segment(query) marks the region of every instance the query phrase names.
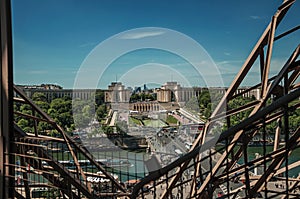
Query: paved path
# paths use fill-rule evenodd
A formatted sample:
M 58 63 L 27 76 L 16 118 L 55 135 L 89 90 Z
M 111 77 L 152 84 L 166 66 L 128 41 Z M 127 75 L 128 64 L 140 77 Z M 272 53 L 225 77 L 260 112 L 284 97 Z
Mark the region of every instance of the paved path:
M 112 118 L 110 122 L 109 126 L 115 126 L 115 122 L 117 118 L 117 111 L 114 111 L 113 114 Z

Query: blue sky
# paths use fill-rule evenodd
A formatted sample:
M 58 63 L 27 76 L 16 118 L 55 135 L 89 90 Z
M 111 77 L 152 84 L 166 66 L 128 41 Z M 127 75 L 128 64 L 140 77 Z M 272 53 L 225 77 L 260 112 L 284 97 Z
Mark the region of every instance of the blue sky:
M 203 63 L 213 62 L 217 67 L 226 87 L 231 82 L 278 7 L 282 1 L 272 0 L 234 1 L 236 0 L 220 1 L 214 0 L 210 1 L 190 0 L 186 1 L 138 0 L 45 0 L 12 0 L 13 18 L 14 72 L 14 80 L 16 84 L 30 84 L 53 83 L 61 85 L 65 88 L 73 88 L 80 69 L 94 57 L 93 67 L 97 68 L 101 67 L 104 72 L 96 75 L 98 79 L 89 78 L 93 71 L 84 73 L 86 80 L 78 78 L 83 82 L 93 79 L 94 84 L 83 84 L 78 87 L 87 87 L 93 85 L 103 88 L 116 79 L 122 81 L 128 86 L 139 86 L 145 83 L 161 83 L 172 80 L 177 81 L 186 86 L 203 86 L 215 77 L 208 75 L 202 76 L 197 74 L 187 59 L 179 54 L 160 49 L 142 49 L 144 40 L 149 39 L 150 43 L 168 30 L 175 31 L 196 42 L 203 48 L 203 52 L 208 54 L 201 57 Z M 290 36 L 274 48 L 272 74 L 279 70 L 280 66 L 299 43 L 300 37 L 299 31 Z M 111 43 L 119 36 L 126 40 L 141 45 L 141 49 L 133 50 L 123 54 L 116 55 L 109 65 L 105 65 L 103 60 L 105 56 L 110 56 L 108 52 L 115 53 L 119 48 L 123 48 L 122 42 L 111 45 L 101 45 L 105 43 Z M 290 10 L 283 22 L 279 27 L 277 34 L 299 24 L 300 14 L 300 5 L 297 1 Z M 259 78 L 257 66 L 243 85 L 251 85 L 256 83 Z M 167 45 L 178 51 L 178 46 L 186 44 L 185 40 L 174 40 Z M 146 27 L 156 27 L 161 29 L 150 30 Z M 190 51 L 191 57 L 198 53 Z M 94 50 L 101 47 L 105 49 Z M 166 41 L 161 40 L 161 45 Z M 208 63 L 207 68 L 211 67 Z

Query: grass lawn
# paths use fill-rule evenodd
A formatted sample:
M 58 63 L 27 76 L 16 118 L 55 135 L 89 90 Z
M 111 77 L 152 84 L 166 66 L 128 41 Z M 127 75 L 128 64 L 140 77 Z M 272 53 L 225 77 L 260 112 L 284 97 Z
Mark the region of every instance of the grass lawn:
M 166 123 L 161 120 L 153 120 L 147 119 L 149 120 L 143 120 L 143 124 L 144 122 L 145 126 L 154 127 L 163 127 L 168 126 Z
M 142 124 L 140 120 L 132 117 L 129 117 L 129 125 L 132 126 L 142 126 Z
M 166 121 L 168 124 L 177 124 L 178 120 L 174 117 L 172 115 L 168 115 Z

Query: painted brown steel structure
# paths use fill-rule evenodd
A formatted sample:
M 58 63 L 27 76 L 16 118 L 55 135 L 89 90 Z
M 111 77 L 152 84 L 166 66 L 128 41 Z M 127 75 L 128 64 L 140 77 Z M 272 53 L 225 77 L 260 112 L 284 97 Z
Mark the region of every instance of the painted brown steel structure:
M 300 45 L 296 46 L 292 53 L 277 75 L 270 77 L 272 51 L 276 41 L 298 30 L 300 26 L 295 27 L 277 36 L 275 35 L 277 27 L 295 0 L 284 1 L 272 18 L 270 23 L 246 60 L 238 74 L 200 133 L 189 152 L 167 166 L 151 172 L 131 189 L 127 188 L 110 174 L 101 162 L 96 161 L 94 157 L 86 148 L 66 134 L 62 128 L 37 106 L 17 87 L 13 86 L 12 67 L 11 23 L 10 14 L 10 1 L 1 0 L 1 92 L 0 171 L 0 198 L 31 198 L 31 189 L 44 187 L 58 191 L 58 197 L 63 198 L 155 198 L 254 198 L 258 197 L 271 198 L 298 198 L 300 193 L 299 189 L 300 175 L 292 178 L 288 172 L 294 168 L 300 167 L 300 160 L 291 163 L 290 157 L 300 146 L 300 127 L 292 128 L 289 119 L 300 106 L 300 83 L 296 81 L 300 74 L 300 63 L 299 59 Z M 257 88 L 261 88 L 261 98 L 235 108 L 229 107 L 229 103 L 243 95 L 243 93 L 234 94 L 253 66 L 256 60 L 260 62 L 261 82 L 244 92 Z M 94 192 L 91 182 L 87 181 L 87 176 L 100 177 L 109 180 L 109 191 Z M 249 158 L 249 146 L 259 134 L 262 142 L 259 146 L 262 152 L 261 157 Z M 63 157 L 74 162 L 74 168 L 66 167 L 62 161 L 58 161 L 56 149 L 61 148 L 69 151 L 70 155 Z M 51 130 L 55 130 L 60 137 L 54 137 L 42 134 L 37 127 L 40 122 L 46 123 Z M 227 124 L 226 128 L 219 136 L 209 139 L 205 139 L 222 120 Z M 27 133 L 15 123 L 22 117 L 31 122 L 33 132 Z M 274 140 L 270 143 L 273 150 L 267 151 L 267 127 L 274 124 Z M 13 112 L 13 103 L 18 104 L 27 104 L 31 113 Z M 248 116 L 235 125 L 231 125 L 231 118 L 250 111 Z M 91 172 L 79 163 L 83 159 L 89 162 L 96 171 L 101 171 L 101 175 Z M 38 179 L 31 179 L 31 175 L 38 176 Z M 16 182 L 16 173 L 20 174 Z M 18 182 L 21 176 L 22 183 Z
M 272 18 L 270 23 L 260 38 L 229 88 L 217 107 L 212 114 L 210 119 L 206 125 L 204 131 L 199 136 L 195 142 L 191 152 L 173 164 L 154 173 L 139 184 L 135 188 L 132 198 L 143 196 L 142 185 L 156 180 L 159 186 L 164 187 L 159 198 L 172 198 L 175 192 L 179 198 L 210 198 L 217 197 L 214 192 L 221 187 L 227 188 L 227 191 L 220 191 L 228 198 L 234 197 L 254 198 L 260 195 L 266 198 L 271 197 L 293 197 L 298 196 L 299 192 L 298 188 L 299 178 L 288 178 L 289 169 L 299 167 L 300 163 L 298 162 L 290 164 L 288 160 L 290 155 L 295 149 L 299 147 L 299 129 L 290 129 L 289 124 L 289 114 L 293 111 L 299 108 L 299 102 L 290 103 L 295 100 L 299 99 L 299 83 L 294 82 L 300 76 L 299 69 L 300 65 L 299 60 L 299 47 L 298 45 L 279 73 L 275 76 L 269 79 L 269 73 L 271 66 L 271 61 L 273 46 L 276 40 L 281 39 L 299 29 L 299 25 L 275 37 L 276 28 L 295 1 L 291 0 L 289 1 L 284 1 Z M 233 95 L 253 66 L 256 60 L 260 61 L 261 82 L 252 88 L 261 88 L 261 99 L 256 101 L 251 102 L 235 109 L 228 109 L 226 104 L 240 95 Z M 215 145 L 215 140 L 205 141 L 205 136 L 210 132 L 212 127 L 218 123 L 222 118 L 227 122 L 228 130 L 222 133 L 216 143 L 225 143 L 225 146 L 220 149 L 209 150 L 211 144 Z M 247 149 L 249 144 L 258 133 L 263 134 L 263 153 L 261 158 L 249 159 Z M 266 147 L 266 126 L 275 121 L 279 122 L 278 123 L 273 144 L 273 152 L 267 154 Z M 230 126 L 230 118 L 245 111 L 246 109 L 251 111 L 249 117 L 236 126 Z M 235 190 L 231 190 L 232 187 L 230 181 L 236 178 L 241 178 L 243 183 Z M 276 178 L 281 187 L 285 186 L 284 190 L 280 192 L 276 189 L 268 190 L 268 184 L 275 184 Z M 263 174 L 253 176 L 250 171 L 259 167 L 263 167 Z M 181 190 L 184 185 L 191 186 L 190 194 L 184 195 Z M 192 179 L 185 176 L 184 172 L 191 170 L 193 167 L 194 175 Z M 284 146 L 279 147 L 279 141 L 280 131 L 284 136 Z M 209 168 L 204 171 L 205 164 L 209 164 Z M 208 151 L 208 156 L 203 155 L 204 150 Z M 153 190 L 157 190 L 158 186 L 153 186 Z M 237 165 L 238 161 L 244 162 Z M 284 172 L 285 177 L 281 177 Z M 159 176 L 157 179 L 153 176 Z
M 99 161 L 98 163 L 89 151 L 79 143 L 73 140 L 69 135 L 65 133 L 63 129 L 45 113 L 29 99 L 23 91 L 14 85 L 15 96 L 14 101 L 20 103 L 24 103 L 30 106 L 32 111 L 32 115 L 24 114 L 15 111 L 15 116 L 26 118 L 34 121 L 34 128 L 35 132 L 31 134 L 26 133 L 15 124 L 14 126 L 15 138 L 14 143 L 17 151 L 15 155 L 24 157 L 21 161 L 22 165 L 28 164 L 36 170 L 41 171 L 41 175 L 49 181 L 56 187 L 62 190 L 64 194 L 71 198 L 81 198 L 80 191 L 86 198 L 91 198 L 96 197 L 92 193 L 90 182 L 87 181 L 86 172 L 82 169 L 78 159 L 81 158 L 90 162 L 90 166 L 96 167 L 98 171 L 102 172 L 102 177 L 110 180 L 112 184 L 116 187 L 115 191 L 119 191 L 121 193 L 99 193 L 102 194 L 129 195 L 125 189 L 113 176 L 109 174 Z M 48 142 L 57 142 L 64 143 L 71 155 L 70 158 L 74 161 L 76 174 L 73 173 L 56 159 L 52 157 L 47 150 L 46 151 L 40 143 L 46 140 Z M 36 127 L 38 122 L 45 122 L 52 126 L 52 128 L 58 132 L 60 139 L 49 136 L 42 135 L 38 132 Z M 25 155 L 29 151 L 34 152 L 38 158 L 31 155 Z M 25 184 L 26 195 L 28 195 L 29 186 Z M 47 163 L 46 167 L 41 164 L 41 160 Z M 71 190 L 70 190 L 72 185 L 74 190 L 76 187 L 77 193 Z M 57 172 L 43 172 L 52 169 Z M 24 179 L 27 177 L 23 175 Z M 26 172 L 22 173 L 26 175 Z
M 13 138 L 13 131 L 12 127 L 13 117 L 12 111 L 13 113 L 12 98 L 13 94 L 12 89 L 13 83 L 12 60 L 12 35 L 11 18 L 10 1 L 0 1 L 1 33 L 1 72 L 0 103 L 0 168 L 0 198 L 13 198 L 13 189 L 14 181 L 6 176 L 14 175 L 14 168 L 7 165 L 15 160 L 10 156 L 9 155 L 14 149 L 10 142 Z

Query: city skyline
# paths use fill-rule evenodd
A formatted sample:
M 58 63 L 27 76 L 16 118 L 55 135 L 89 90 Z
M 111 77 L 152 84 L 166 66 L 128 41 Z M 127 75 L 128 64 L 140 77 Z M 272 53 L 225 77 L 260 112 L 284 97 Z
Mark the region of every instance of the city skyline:
M 65 88 L 73 88 L 75 79 L 80 67 L 97 46 L 112 37 L 122 36 L 121 40 L 134 42 L 146 40 L 148 38 L 159 38 L 166 32 L 160 31 L 145 31 L 144 27 L 157 27 L 179 32 L 192 39 L 200 45 L 212 60 L 220 71 L 225 86 L 229 85 L 247 57 L 251 49 L 275 12 L 281 1 L 269 1 L 237 2 L 231 1 L 212 4 L 207 2 L 191 1 L 184 3 L 171 3 L 157 1 L 147 2 L 131 1 L 130 3 L 121 1 L 87 1 L 83 3 L 78 1 L 46 1 L 40 2 L 32 0 L 25 1 L 13 1 L 13 33 L 14 55 L 14 80 L 16 84 L 32 84 L 51 83 L 61 85 Z M 118 76 L 117 81 L 121 81 L 130 86 L 134 84 L 140 85 L 145 81 L 155 84 L 160 84 L 172 79 L 186 86 L 205 86 L 203 79 L 213 79 L 213 76 L 198 76 L 189 62 L 179 55 L 166 50 L 146 48 L 128 52 L 120 55 L 111 63 L 96 86 L 103 89 Z M 285 25 L 279 27 L 279 34 L 292 27 L 299 16 L 299 2 L 296 2 L 285 19 Z M 274 60 L 271 64 L 278 70 L 287 59 L 290 52 L 283 50 L 278 50 L 275 47 L 273 55 Z M 288 43 L 278 43 L 288 49 L 294 49 L 299 37 L 299 33 L 294 33 Z M 252 85 L 259 80 L 259 66 L 256 71 L 251 71 L 252 76 L 243 85 Z M 135 30 L 134 34 L 125 34 L 129 30 Z M 107 48 L 107 52 L 116 50 Z M 271 75 L 277 71 L 271 71 Z M 256 4 L 262 5 L 258 8 Z M 101 61 L 96 63 L 102 65 Z

